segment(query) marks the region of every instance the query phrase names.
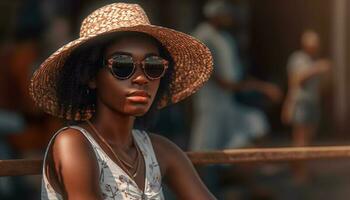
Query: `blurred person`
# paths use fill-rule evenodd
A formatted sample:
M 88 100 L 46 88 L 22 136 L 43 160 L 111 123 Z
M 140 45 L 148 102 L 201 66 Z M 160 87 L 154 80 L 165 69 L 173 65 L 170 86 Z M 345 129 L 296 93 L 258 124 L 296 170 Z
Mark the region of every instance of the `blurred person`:
M 239 91 L 257 91 L 263 93 L 272 100 L 278 102 L 281 97 L 281 92 L 279 88 L 273 84 L 255 79 L 244 79 L 243 68 L 239 57 L 237 44 L 234 37 L 226 30 L 234 25 L 235 18 L 232 5 L 226 1 L 209 1 L 204 7 L 203 11 L 207 20 L 198 25 L 192 35 L 204 42 L 211 50 L 214 58 L 214 73 L 212 77 L 205 86 L 194 95 L 194 120 L 190 144 L 190 150 L 214 150 L 226 148 L 235 148 L 244 147 L 251 144 L 251 142 L 265 136 L 269 129 L 269 125 L 265 115 L 258 109 L 241 104 L 234 97 L 235 93 Z
M 236 17 L 233 6 L 227 1 L 208 1 L 203 10 L 206 21 L 200 23 L 193 33 L 194 36 L 205 43 L 211 51 L 214 59 L 214 73 L 207 83 L 194 95 L 193 102 L 194 111 L 192 132 L 189 149 L 195 151 L 199 151 L 216 150 L 228 148 L 237 148 L 246 147 L 257 141 L 262 139 L 269 131 L 269 124 L 264 113 L 257 109 L 243 104 L 237 101 L 236 96 L 236 92 L 247 91 L 256 91 L 265 95 L 273 101 L 278 102 L 281 97 L 281 92 L 278 87 L 270 83 L 251 78 L 245 78 L 244 71 L 238 51 L 238 46 L 233 36 L 227 30 L 234 27 Z M 233 168 L 227 168 L 220 166 L 207 166 L 209 167 L 199 169 L 204 180 L 210 189 L 220 199 L 224 198 L 225 193 L 224 188 L 221 184 L 223 182 L 219 176 L 219 171 L 228 171 L 232 172 Z M 238 194 L 242 190 L 237 190 Z
M 212 57 L 208 48 L 202 43 L 190 36 L 172 29 L 151 25 L 143 9 L 138 4 L 114 3 L 102 7 L 94 11 L 83 20 L 79 38 L 61 47 L 44 61 L 33 75 L 30 87 L 31 95 L 39 107 L 53 116 L 65 119 L 68 125 L 57 131 L 49 142 L 44 158 L 42 173 L 42 199 L 83 199 L 87 200 L 118 199 L 164 199 L 162 187 L 163 176 L 178 199 L 215 199 L 200 179 L 186 154 L 173 143 L 159 135 L 147 133 L 147 121 L 153 122 L 152 115 L 156 110 L 180 101 L 189 96 L 206 82 L 212 71 Z
M 319 88 L 320 76 L 330 71 L 330 62 L 326 59 L 320 58 L 319 54 L 320 46 L 320 39 L 318 34 L 312 30 L 303 31 L 301 38 L 301 49 L 295 52 L 289 57 L 287 65 L 288 79 L 288 89 L 285 101 L 282 110 L 282 122 L 292 126 L 292 142 L 293 146 L 306 146 L 310 145 L 317 129 L 321 114 L 320 99 L 320 90 Z M 301 162 L 300 162 L 293 165 L 294 179 L 299 184 L 305 183 L 308 178 L 307 167 Z
M 288 79 L 288 90 L 282 111 L 282 120 L 285 124 L 289 124 L 292 126 L 293 146 L 305 146 L 309 145 L 316 131 L 320 117 L 320 95 L 319 86 L 320 76 L 330 71 L 330 61 L 319 57 L 320 43 L 319 35 L 314 30 L 306 30 L 301 37 L 301 49 L 295 52 L 289 57 L 287 65 Z

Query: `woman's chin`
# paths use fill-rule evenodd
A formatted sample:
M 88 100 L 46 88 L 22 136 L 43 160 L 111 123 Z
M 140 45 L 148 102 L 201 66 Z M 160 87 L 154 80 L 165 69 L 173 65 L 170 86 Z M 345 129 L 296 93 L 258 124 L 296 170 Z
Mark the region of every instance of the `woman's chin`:
M 130 106 L 126 109 L 127 113 L 128 113 L 133 116 L 138 117 L 142 116 L 148 112 L 149 108 L 149 106 L 145 105 L 132 105 L 134 106 Z

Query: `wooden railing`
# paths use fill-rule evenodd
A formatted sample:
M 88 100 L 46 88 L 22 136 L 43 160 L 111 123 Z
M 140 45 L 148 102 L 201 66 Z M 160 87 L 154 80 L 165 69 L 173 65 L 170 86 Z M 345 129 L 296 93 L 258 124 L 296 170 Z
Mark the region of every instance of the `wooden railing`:
M 238 149 L 230 149 L 218 151 L 198 152 L 187 152 L 187 154 L 194 165 L 226 164 L 241 163 L 264 162 L 285 162 L 305 160 L 310 160 L 350 158 L 350 146 L 324 146 L 320 147 L 297 147 L 275 148 Z M 23 159 L 17 159 L 15 160 L 0 160 L 0 176 L 11 176 L 34 175 L 41 174 L 42 164 L 42 160 L 38 159 L 37 160 Z

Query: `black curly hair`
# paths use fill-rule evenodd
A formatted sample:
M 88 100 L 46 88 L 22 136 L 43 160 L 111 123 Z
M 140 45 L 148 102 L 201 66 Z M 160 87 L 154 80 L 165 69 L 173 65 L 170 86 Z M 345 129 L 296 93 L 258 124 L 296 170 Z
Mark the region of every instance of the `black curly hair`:
M 80 116 L 84 117 L 86 114 L 85 110 L 93 110 L 96 105 L 97 98 L 96 95 L 96 90 L 93 90 L 88 87 L 88 82 L 93 79 L 94 79 L 99 70 L 103 67 L 104 54 L 106 49 L 114 42 L 125 37 L 139 37 L 146 38 L 157 46 L 161 57 L 169 61 L 169 66 L 167 71 L 160 81 L 160 84 L 155 98 L 149 110 L 145 115 L 136 118 L 135 127 L 146 129 L 151 128 L 157 105 L 160 99 L 163 95 L 170 97 L 171 95 L 171 91 L 169 87 L 173 76 L 174 62 L 168 50 L 156 39 L 148 34 L 137 32 L 129 32 L 120 32 L 99 37 L 99 38 L 85 44 L 74 50 L 67 59 L 61 70 L 57 79 L 56 86 L 57 97 L 61 112 L 63 115 L 62 117 L 66 119 L 68 124 L 75 124 L 83 122 L 78 119 L 68 120 L 70 114 L 71 115 L 75 116 L 78 112 Z M 170 98 L 166 99 L 170 103 Z

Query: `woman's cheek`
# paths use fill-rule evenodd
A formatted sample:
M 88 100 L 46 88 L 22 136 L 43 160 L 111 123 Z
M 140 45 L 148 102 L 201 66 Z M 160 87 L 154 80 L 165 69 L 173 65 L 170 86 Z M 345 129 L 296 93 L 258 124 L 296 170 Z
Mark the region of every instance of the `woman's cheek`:
M 154 99 L 158 92 L 160 84 L 160 80 L 157 80 L 155 83 L 154 88 L 154 92 L 152 96 L 152 101 L 153 103 Z

